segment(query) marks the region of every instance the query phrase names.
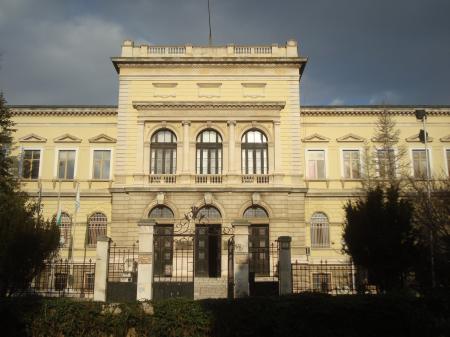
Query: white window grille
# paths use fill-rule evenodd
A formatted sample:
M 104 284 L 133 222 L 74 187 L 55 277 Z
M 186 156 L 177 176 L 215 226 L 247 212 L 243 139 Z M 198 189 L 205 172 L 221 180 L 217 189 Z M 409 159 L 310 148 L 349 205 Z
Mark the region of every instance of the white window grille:
M 329 236 L 329 223 L 328 218 L 323 212 L 317 212 L 312 215 L 311 221 L 311 246 L 314 248 L 324 248 L 329 247 L 330 243 Z

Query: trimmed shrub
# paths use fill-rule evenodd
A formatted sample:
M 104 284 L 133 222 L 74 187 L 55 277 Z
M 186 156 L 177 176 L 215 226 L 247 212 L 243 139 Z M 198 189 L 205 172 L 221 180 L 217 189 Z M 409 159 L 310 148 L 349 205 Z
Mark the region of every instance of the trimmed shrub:
M 140 303 L 131 303 L 112 305 L 93 302 L 81 302 L 65 299 L 15 298 L 0 301 L 0 314 L 3 320 L 2 335 L 6 336 L 59 337 L 95 336 L 108 337 L 138 337 L 142 336 L 163 337 L 257 337 L 261 336 L 342 337 L 366 337 L 447 336 L 450 329 L 450 297 L 448 292 L 436 295 L 420 298 L 405 295 L 361 296 L 332 296 L 313 294 L 279 297 L 260 297 L 231 300 L 226 299 L 195 301 L 183 299 L 172 299 L 153 303 L 154 314 L 150 315 L 145 313 Z

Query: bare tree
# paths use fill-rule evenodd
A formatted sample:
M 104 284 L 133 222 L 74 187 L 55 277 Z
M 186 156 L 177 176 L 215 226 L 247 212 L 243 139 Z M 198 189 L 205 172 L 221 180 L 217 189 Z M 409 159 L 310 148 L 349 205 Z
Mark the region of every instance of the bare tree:
M 363 157 L 363 188 L 367 191 L 371 190 L 377 187 L 381 187 L 385 189 L 390 186 L 397 187 L 401 189 L 407 175 L 408 162 L 406 157 L 407 151 L 405 147 L 399 144 L 400 136 L 400 130 L 396 127 L 396 123 L 387 109 L 384 109 L 382 113 L 377 120 L 372 141 L 376 145 L 370 145 L 369 142 L 365 142 Z

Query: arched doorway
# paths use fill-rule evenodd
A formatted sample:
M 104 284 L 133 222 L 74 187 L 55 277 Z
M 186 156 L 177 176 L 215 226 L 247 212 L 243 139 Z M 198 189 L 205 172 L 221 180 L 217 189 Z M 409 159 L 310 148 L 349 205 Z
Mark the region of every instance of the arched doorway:
M 220 211 L 216 208 L 212 206 L 204 206 L 198 212 L 199 221 L 196 225 L 195 246 L 195 277 L 204 277 L 217 278 L 221 276 L 221 225 L 222 219 Z

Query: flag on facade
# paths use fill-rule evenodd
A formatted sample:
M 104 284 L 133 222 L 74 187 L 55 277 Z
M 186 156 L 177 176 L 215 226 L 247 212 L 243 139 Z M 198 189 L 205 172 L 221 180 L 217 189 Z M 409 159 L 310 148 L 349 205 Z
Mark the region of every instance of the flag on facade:
M 80 208 L 80 185 L 78 182 L 77 187 L 75 203 L 75 212 L 78 212 Z
M 59 202 L 58 207 L 56 218 L 56 223 L 59 227 L 61 225 L 62 221 L 62 215 L 61 206 Z

